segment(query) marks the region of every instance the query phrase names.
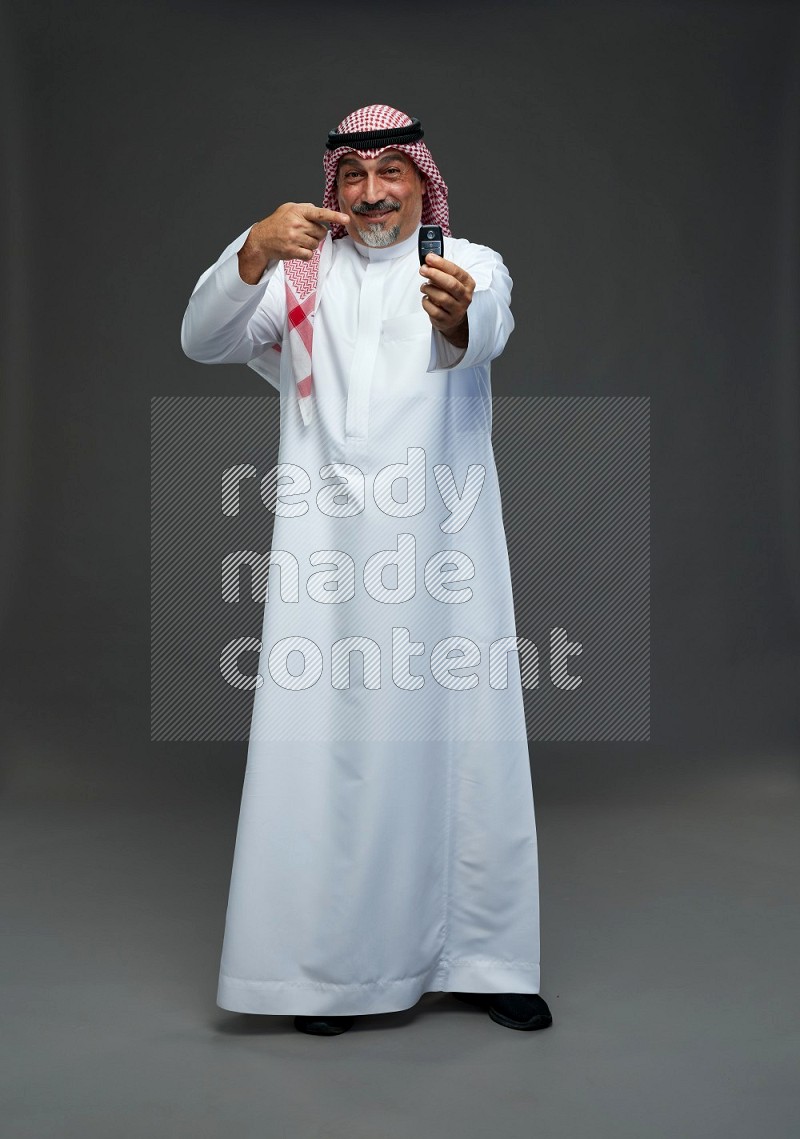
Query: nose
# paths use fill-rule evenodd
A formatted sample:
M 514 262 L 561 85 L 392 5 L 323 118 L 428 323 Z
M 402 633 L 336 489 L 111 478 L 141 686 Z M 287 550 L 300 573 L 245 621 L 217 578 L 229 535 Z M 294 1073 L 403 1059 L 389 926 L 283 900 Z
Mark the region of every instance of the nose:
M 369 203 L 374 203 L 382 199 L 383 195 L 383 189 L 381 179 L 376 173 L 372 172 L 367 174 L 367 181 L 364 190 L 364 200 Z

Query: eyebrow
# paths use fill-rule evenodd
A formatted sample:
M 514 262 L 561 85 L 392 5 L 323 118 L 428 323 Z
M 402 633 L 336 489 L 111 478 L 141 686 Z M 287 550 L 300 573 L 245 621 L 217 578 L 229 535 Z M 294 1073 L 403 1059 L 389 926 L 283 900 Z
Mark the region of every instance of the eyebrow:
M 410 161 L 403 154 L 391 154 L 389 155 L 379 156 L 379 162 L 406 162 Z M 340 160 L 339 167 L 346 165 L 356 167 L 361 165 L 360 160 L 345 156 Z

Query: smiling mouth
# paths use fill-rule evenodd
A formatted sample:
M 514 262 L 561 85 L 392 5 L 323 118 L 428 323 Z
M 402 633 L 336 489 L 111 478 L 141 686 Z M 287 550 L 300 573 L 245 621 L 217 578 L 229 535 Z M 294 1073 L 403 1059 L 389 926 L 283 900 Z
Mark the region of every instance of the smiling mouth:
M 352 211 L 355 217 L 375 222 L 382 222 L 392 214 L 397 212 L 400 207 L 399 204 L 388 203 L 385 205 L 379 205 L 369 208 L 364 205 L 358 206 L 353 206 Z

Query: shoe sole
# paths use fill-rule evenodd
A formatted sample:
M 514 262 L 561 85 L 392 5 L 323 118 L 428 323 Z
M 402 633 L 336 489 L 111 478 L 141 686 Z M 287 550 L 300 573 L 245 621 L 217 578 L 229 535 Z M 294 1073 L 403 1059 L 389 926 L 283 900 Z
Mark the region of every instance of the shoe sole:
M 535 1030 L 544 1029 L 551 1026 L 553 1022 L 552 1016 L 548 1017 L 537 1015 L 525 1022 L 515 1021 L 508 1018 L 499 1013 L 494 1008 L 489 1007 L 489 1017 L 495 1022 L 503 1026 L 514 1029 L 525 1030 Z

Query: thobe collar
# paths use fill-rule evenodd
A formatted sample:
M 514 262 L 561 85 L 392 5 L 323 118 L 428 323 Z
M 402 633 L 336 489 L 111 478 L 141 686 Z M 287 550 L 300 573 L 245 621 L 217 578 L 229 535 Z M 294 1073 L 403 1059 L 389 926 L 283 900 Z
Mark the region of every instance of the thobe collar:
M 408 238 L 390 245 L 382 247 L 369 247 L 351 240 L 354 247 L 363 258 L 372 261 L 378 261 L 394 259 L 408 254 L 417 249 L 418 241 L 418 235 L 416 231 Z

